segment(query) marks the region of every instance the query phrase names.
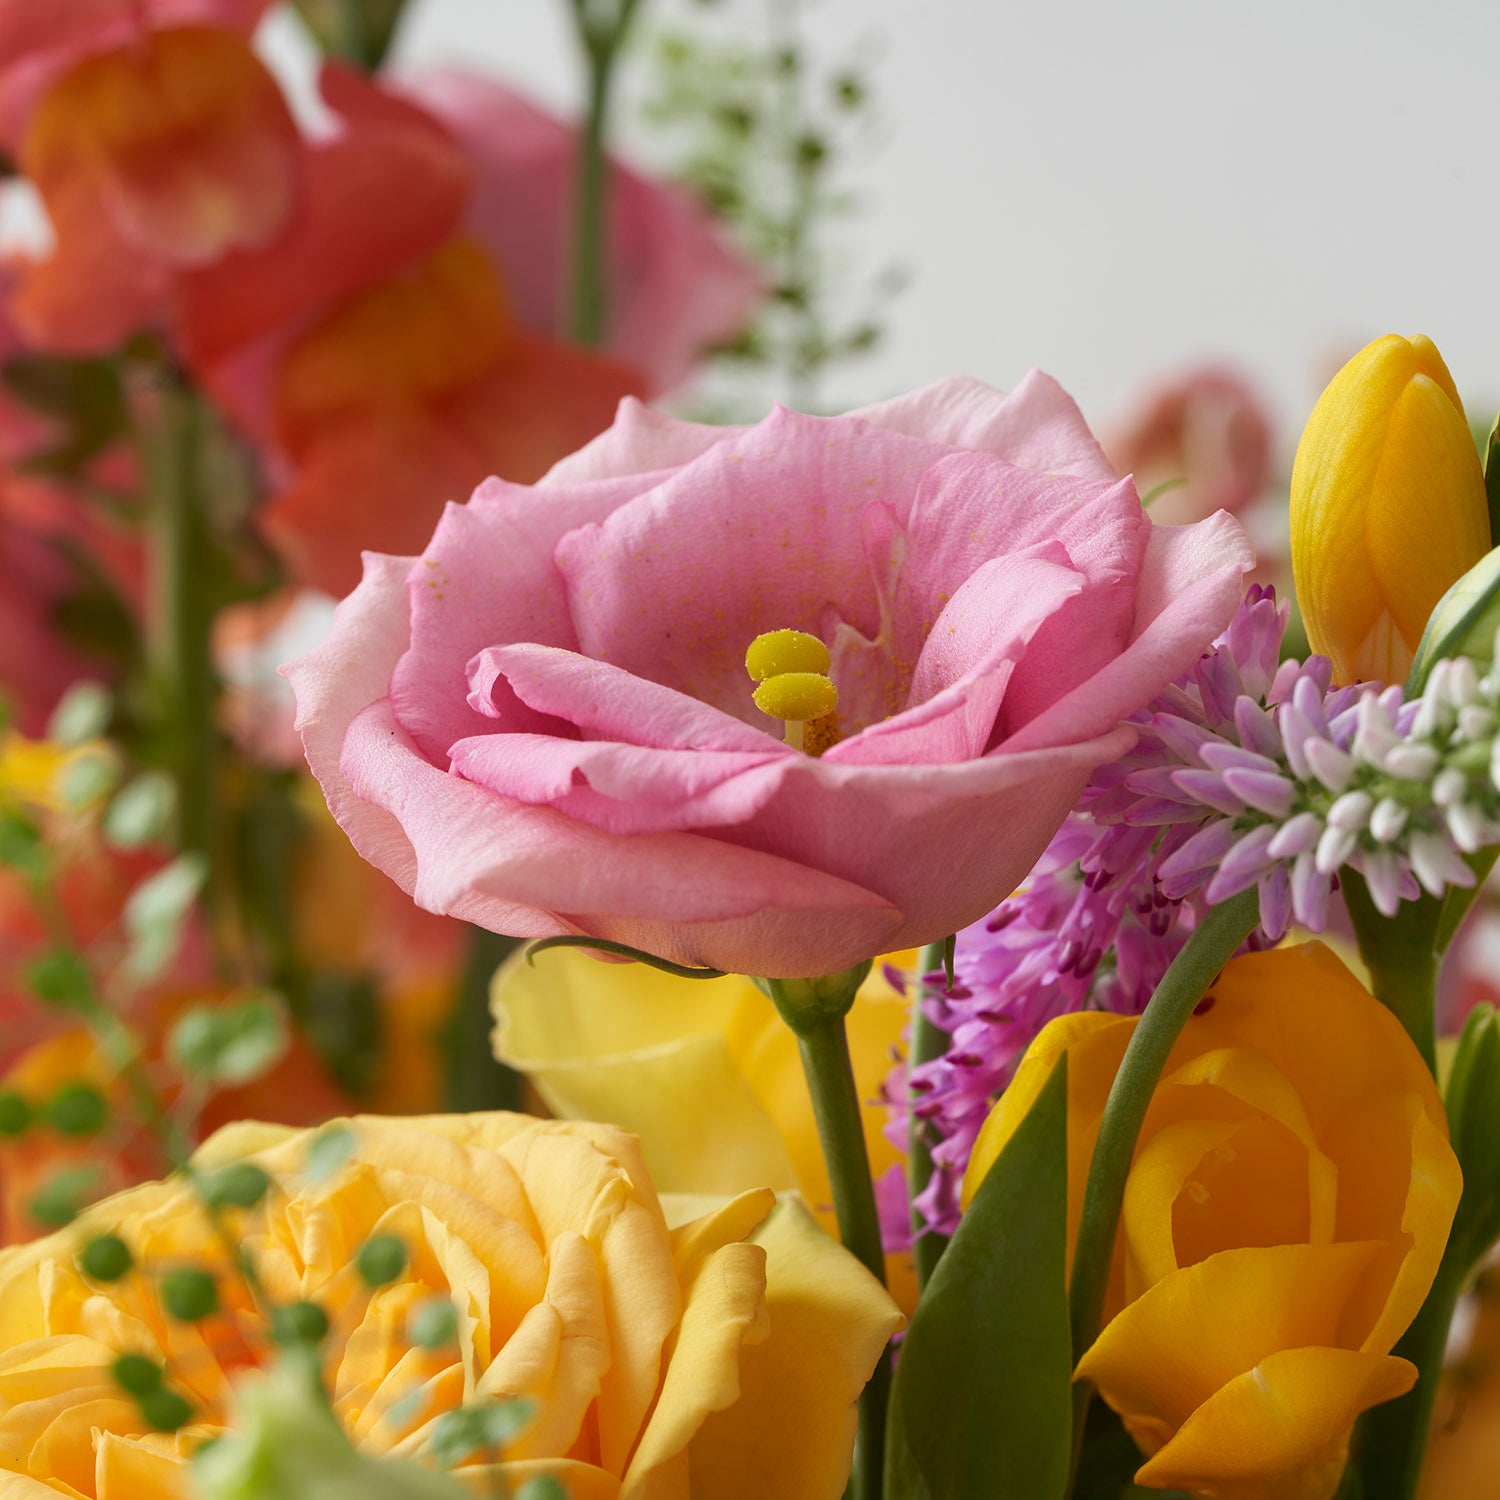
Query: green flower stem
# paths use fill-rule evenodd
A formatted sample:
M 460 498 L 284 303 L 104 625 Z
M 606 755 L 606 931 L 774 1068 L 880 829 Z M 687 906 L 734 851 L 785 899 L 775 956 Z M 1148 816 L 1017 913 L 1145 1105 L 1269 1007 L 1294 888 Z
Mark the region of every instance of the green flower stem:
M 869 967 L 867 962 L 841 975 L 806 981 L 767 979 L 760 982 L 796 1036 L 812 1102 L 822 1151 L 829 1174 L 841 1242 L 885 1285 L 885 1266 L 883 1244 L 858 1092 L 850 1058 L 844 1018 Z M 885 1431 L 891 1372 L 888 1354 L 883 1354 L 860 1398 L 860 1411 L 850 1495 L 856 1500 L 881 1500 Z
M 468 953 L 445 1036 L 445 1096 L 448 1109 L 462 1113 L 498 1109 L 520 1109 L 522 1081 L 520 1075 L 495 1059 L 491 1042 L 493 1023 L 490 1010 L 491 981 L 497 969 L 520 941 L 471 926 Z
M 164 747 L 177 790 L 177 842 L 181 850 L 214 854 L 216 833 L 214 777 L 217 745 L 213 711 L 217 688 L 210 647 L 212 612 L 207 562 L 207 533 L 199 482 L 203 442 L 202 413 L 194 396 L 171 371 L 162 371 L 154 419 L 144 433 L 144 459 L 150 506 L 150 568 L 155 612 L 149 636 L 153 686 L 161 711 Z
M 575 23 L 587 70 L 587 107 L 578 149 L 571 272 L 572 291 L 569 315 L 569 335 L 582 346 L 598 346 L 606 335 L 608 303 L 606 239 L 608 224 L 608 166 L 606 147 L 615 63 L 637 11 L 640 0 L 613 0 L 611 15 L 600 16 L 601 9 L 611 9 L 609 1 L 572 0 Z
M 1413 902 L 1403 902 L 1394 916 L 1385 918 L 1375 907 L 1362 877 L 1346 870 L 1340 877 L 1345 901 L 1355 932 L 1361 957 L 1369 971 L 1374 995 L 1399 1018 L 1432 1072 L 1436 1073 L 1435 1028 L 1435 999 L 1439 965 L 1439 936 L 1443 923 L 1444 902 L 1426 895 Z
M 1170 1053 L 1186 1023 L 1227 962 L 1258 923 L 1258 896 L 1254 887 L 1210 909 L 1166 972 L 1135 1028 L 1106 1102 L 1089 1170 L 1075 1246 L 1070 1292 L 1072 1343 L 1075 1363 L 1094 1341 L 1100 1330 L 1127 1178 L 1146 1113 Z M 1081 1381 L 1074 1384 L 1074 1472 L 1092 1388 Z
M 1452 1318 L 1467 1277 L 1466 1254 L 1446 1255 L 1425 1303 L 1393 1352 L 1417 1365 L 1418 1380 L 1410 1392 L 1371 1411 L 1358 1427 L 1355 1444 L 1356 1462 L 1363 1481 L 1363 1500 L 1411 1500 L 1416 1494 Z
M 921 1212 L 915 1207 L 916 1199 L 929 1186 L 934 1170 L 930 1147 L 930 1133 L 915 1111 L 916 1100 L 914 1095 L 908 1102 L 908 1179 L 912 1228 L 915 1236 L 913 1251 L 919 1287 L 924 1287 L 948 1243 L 947 1237 L 928 1230 Z M 949 1036 L 927 1018 L 923 1004 L 928 991 L 923 977 L 944 967 L 946 944 L 941 942 L 923 947 L 919 957 L 912 1012 L 909 1066 L 913 1068 L 941 1057 L 949 1045 Z

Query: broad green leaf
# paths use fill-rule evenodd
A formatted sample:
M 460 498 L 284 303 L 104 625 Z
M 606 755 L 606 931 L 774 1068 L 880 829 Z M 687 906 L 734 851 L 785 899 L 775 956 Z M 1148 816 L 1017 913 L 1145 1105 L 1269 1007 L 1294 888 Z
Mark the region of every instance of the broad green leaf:
M 886 1500 L 971 1500 L 980 1496 L 1059 1500 L 1066 1494 L 1070 1459 L 1071 1356 L 1066 1285 L 1066 1057 L 986 1177 L 927 1286 L 897 1359 L 886 1451 Z

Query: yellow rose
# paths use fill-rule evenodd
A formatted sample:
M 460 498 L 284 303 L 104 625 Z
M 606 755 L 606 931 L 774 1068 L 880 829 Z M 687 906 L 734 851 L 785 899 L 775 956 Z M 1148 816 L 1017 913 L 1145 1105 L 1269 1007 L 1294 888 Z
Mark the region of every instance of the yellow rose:
M 1299 444 L 1291 481 L 1291 542 L 1297 596 L 1313 648 L 1332 659 L 1335 682 L 1405 680 L 1429 616 L 1447 589 L 1491 548 L 1483 472 L 1452 376 L 1429 339 L 1389 335 L 1371 343 L 1342 368 L 1318 400 Z
M 829 1232 L 836 1232 L 831 1191 L 795 1036 L 751 980 L 736 976 L 711 981 L 679 978 L 644 965 L 602 963 L 576 948 L 538 953 L 533 964 L 519 953 L 498 971 L 493 991 L 497 1056 L 532 1080 L 547 1107 L 560 1118 L 610 1120 L 637 1135 L 654 1180 L 664 1193 L 734 1193 L 759 1185 L 799 1191 Z M 873 1173 L 877 1178 L 904 1159 L 883 1132 L 890 1115 L 879 1099 L 909 1015 L 909 1004 L 891 987 L 878 960 L 847 1017 L 846 1025 Z M 916 1297 L 910 1256 L 891 1256 L 888 1271 L 898 1299 L 909 1311 Z M 895 962 L 914 968 L 915 954 L 893 955 Z
M 1388 1352 L 1418 1311 L 1434 1278 L 1459 1198 L 1461 1181 L 1437 1087 L 1401 1026 L 1321 944 L 1238 957 L 1226 968 L 1175 1046 L 1146 1119 L 1127 1184 L 1106 1327 L 1076 1367 L 1119 1414 L 1148 1457 L 1136 1482 L 1229 1500 L 1328 1500 L 1338 1485 L 1355 1416 L 1411 1387 L 1415 1367 Z M 964 1187 L 970 1195 L 1040 1091 L 1059 1055 L 1067 1053 L 1070 1239 L 1104 1102 L 1136 1021 L 1093 1011 L 1054 1020 L 1036 1039 L 979 1138 Z
M 850 1465 L 857 1396 L 901 1317 L 872 1277 L 792 1203 L 775 1206 L 767 1190 L 741 1195 L 683 1223 L 655 1193 L 634 1139 L 613 1127 L 496 1115 L 350 1120 L 354 1150 L 340 1170 L 317 1181 L 306 1170 L 313 1133 L 253 1124 L 226 1127 L 197 1154 L 203 1169 L 252 1158 L 272 1177 L 272 1192 L 231 1226 L 274 1301 L 317 1300 L 330 1318 L 324 1375 L 337 1414 L 362 1452 L 420 1454 L 441 1412 L 485 1398 L 529 1396 L 539 1413 L 499 1463 L 482 1454 L 454 1472 L 473 1493 L 489 1495 L 542 1474 L 558 1477 L 573 1500 L 761 1500 L 768 1494 L 838 1500 Z M 185 1456 L 222 1429 L 234 1372 L 268 1348 L 267 1324 L 183 1181 L 136 1187 L 92 1209 L 67 1232 L 0 1254 L 0 1497 L 28 1500 L 57 1493 L 115 1500 L 187 1496 Z M 173 1436 L 149 1433 L 110 1369 L 125 1350 L 167 1359 L 169 1379 L 197 1404 L 197 1418 Z M 222 1312 L 198 1325 L 165 1318 L 152 1269 L 185 1261 L 218 1269 Z M 75 1263 L 80 1244 L 105 1231 L 123 1236 L 143 1269 L 109 1285 L 92 1285 Z M 438 1354 L 414 1347 L 406 1332 L 412 1309 L 436 1295 L 454 1300 L 459 1337 Z M 353 1264 L 361 1245 L 374 1234 L 400 1237 L 407 1267 L 393 1283 L 369 1291 Z

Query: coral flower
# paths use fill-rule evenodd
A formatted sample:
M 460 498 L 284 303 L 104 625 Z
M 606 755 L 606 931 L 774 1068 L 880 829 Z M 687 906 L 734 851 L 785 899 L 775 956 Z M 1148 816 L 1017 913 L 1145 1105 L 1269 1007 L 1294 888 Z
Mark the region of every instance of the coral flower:
M 816 975 L 949 934 L 981 916 L 1027 872 L 1095 766 L 1124 752 L 1133 734 L 1120 723 L 1195 659 L 1233 613 L 1250 549 L 1228 516 L 1181 528 L 1152 527 L 1129 481 L 1116 480 L 1069 397 L 1039 373 L 1008 396 L 971 382 L 953 381 L 850 417 L 818 420 L 782 410 L 747 431 L 682 424 L 627 403 L 612 429 L 533 488 L 491 481 L 465 506 L 450 506 L 420 558 L 368 557 L 364 582 L 341 608 L 328 643 L 290 669 L 310 764 L 354 845 L 425 905 L 519 937 L 582 932 L 693 964 L 766 976 Z M 744 654 L 759 634 L 787 628 L 821 637 L 839 707 L 820 727 L 821 758 L 796 748 L 753 703 Z
M 1341 1480 L 1353 1422 L 1361 1411 L 1409 1390 L 1417 1372 L 1390 1350 L 1422 1306 L 1442 1257 L 1462 1187 L 1440 1094 L 1421 1057 L 1394 1016 L 1321 944 L 1240 956 L 1226 968 L 1176 1044 L 1147 1115 L 1127 1183 L 1106 1328 L 1078 1362 L 1078 1375 L 1094 1382 L 1148 1456 L 1136 1483 L 1223 1500 L 1329 1500 Z M 1137 1021 L 1087 1011 L 1053 1021 L 1037 1038 L 977 1143 L 964 1189 L 971 1195 L 1064 1053 L 1068 1058 L 1069 1223 L 1076 1229 L 1087 1171 L 1105 1099 Z
M 659 1199 L 633 1137 L 607 1126 L 485 1115 L 348 1121 L 353 1151 L 331 1177 L 308 1170 L 313 1134 L 248 1123 L 221 1131 L 196 1157 L 203 1172 L 250 1158 L 271 1177 L 271 1192 L 233 1225 L 269 1300 L 318 1302 L 334 1330 L 322 1344 L 324 1386 L 353 1444 L 368 1456 L 398 1452 L 432 1464 L 443 1417 L 459 1406 L 520 1397 L 535 1403 L 535 1417 L 498 1456 L 488 1445 L 461 1459 L 454 1473 L 472 1494 L 512 1494 L 542 1475 L 557 1480 L 572 1499 L 839 1500 L 849 1472 L 857 1396 L 902 1318 L 875 1279 L 791 1201 L 778 1206 L 764 1189 L 711 1205 Z M 136 1189 L 92 1208 L 72 1230 L 0 1256 L 0 1493 L 186 1500 L 189 1455 L 228 1421 L 234 1379 L 270 1345 L 264 1309 L 235 1275 L 191 1190 L 181 1178 Z M 122 1235 L 139 1265 L 204 1264 L 218 1273 L 222 1313 L 190 1326 L 168 1317 L 150 1272 L 92 1285 L 76 1263 L 81 1244 L 102 1232 Z M 110 1369 L 125 1351 L 161 1360 L 194 1404 L 194 1418 L 175 1435 L 152 1433 Z M 455 1304 L 457 1335 L 434 1352 L 419 1348 L 409 1331 L 412 1312 L 440 1297 Z M 390 1281 L 371 1289 L 355 1270 L 360 1247 L 377 1235 L 398 1238 L 407 1254 Z
M 611 163 L 606 264 L 609 283 L 604 349 L 643 378 L 647 396 L 669 390 L 685 381 L 708 349 L 739 334 L 765 290 L 761 276 L 723 242 L 704 210 L 687 194 L 616 161 Z M 567 333 L 564 317 L 577 131 L 497 80 L 446 68 L 421 73 L 398 85 L 451 129 L 474 171 L 474 191 L 467 214 L 468 232 L 488 249 L 503 269 L 520 323 L 530 332 L 555 337 Z
M 304 583 L 343 594 L 358 580 L 361 547 L 404 552 L 421 547 L 445 500 L 468 492 L 490 473 L 527 483 L 603 428 L 621 397 L 644 388 L 641 377 L 612 359 L 530 332 L 514 316 L 502 263 L 462 224 L 472 180 L 468 163 L 442 126 L 424 111 L 340 67 L 323 72 L 323 95 L 344 126 L 310 154 L 303 212 L 287 236 L 260 253 L 233 256 L 183 286 L 183 329 L 189 358 L 245 429 L 268 448 L 281 487 L 261 516 L 263 525 Z M 358 496 L 358 523 L 349 515 L 350 496 Z
M 248 34 L 262 3 L 132 4 L 94 0 L 85 8 L 8 0 L 0 14 L 0 135 L 42 197 L 57 241 L 51 254 L 28 269 L 13 299 L 14 315 L 31 340 L 74 352 L 102 351 L 167 310 L 177 273 L 215 260 L 232 249 L 262 245 L 282 232 L 294 204 L 301 146 L 295 125 L 274 79 L 250 49 Z

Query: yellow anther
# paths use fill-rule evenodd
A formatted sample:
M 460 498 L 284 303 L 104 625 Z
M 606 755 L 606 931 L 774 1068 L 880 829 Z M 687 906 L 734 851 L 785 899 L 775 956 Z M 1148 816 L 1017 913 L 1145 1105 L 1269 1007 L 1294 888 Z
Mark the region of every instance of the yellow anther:
M 761 634 L 751 643 L 745 658 L 747 672 L 754 681 L 763 682 L 785 674 L 803 676 L 827 674 L 831 663 L 830 653 L 824 643 L 815 635 L 792 629 L 782 629 Z M 764 709 L 778 717 L 787 717 L 773 710 Z
M 762 682 L 753 694 L 754 703 L 763 713 L 781 720 L 800 723 L 820 718 L 833 712 L 838 702 L 838 690 L 827 676 L 807 671 L 782 672 Z

